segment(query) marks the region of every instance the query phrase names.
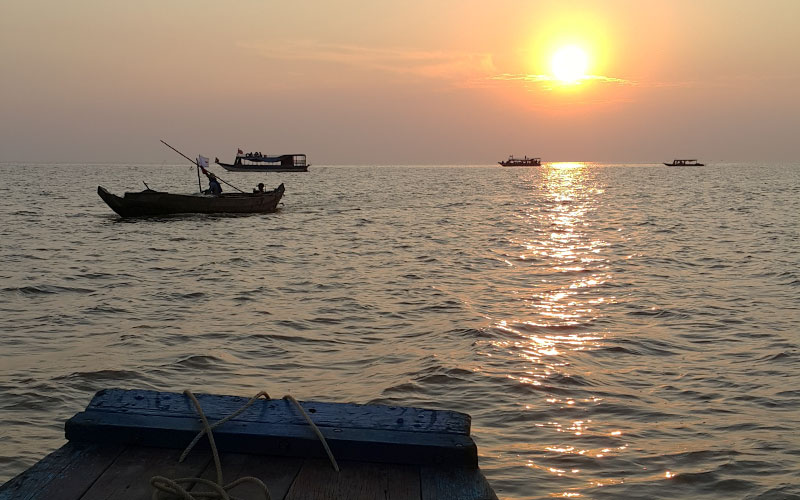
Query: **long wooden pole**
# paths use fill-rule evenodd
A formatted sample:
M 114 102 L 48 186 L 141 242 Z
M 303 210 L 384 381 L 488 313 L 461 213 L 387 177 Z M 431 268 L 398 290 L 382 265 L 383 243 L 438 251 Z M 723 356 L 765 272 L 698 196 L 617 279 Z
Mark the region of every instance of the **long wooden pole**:
M 232 185 L 226 181 L 215 174 L 215 177 L 222 182 L 232 188 L 235 189 L 240 192 L 244 193 L 246 192 L 242 190 L 237 187 Z
M 185 155 L 181 152 L 167 143 L 163 140 L 160 141 L 175 152 L 182 156 L 194 165 L 199 167 L 199 166 L 195 160 L 193 160 Z
M 188 157 L 178 150 L 167 143 L 163 140 L 159 140 L 168 147 L 182 156 L 194 165 L 198 167 L 198 180 L 200 185 L 199 176 L 199 171 L 200 165 L 194 160 Z M 244 191 L 235 186 L 232 185 L 220 177 L 216 176 L 218 180 L 222 181 L 225 184 L 235 189 L 240 192 L 244 193 Z M 202 185 L 201 190 L 202 192 Z

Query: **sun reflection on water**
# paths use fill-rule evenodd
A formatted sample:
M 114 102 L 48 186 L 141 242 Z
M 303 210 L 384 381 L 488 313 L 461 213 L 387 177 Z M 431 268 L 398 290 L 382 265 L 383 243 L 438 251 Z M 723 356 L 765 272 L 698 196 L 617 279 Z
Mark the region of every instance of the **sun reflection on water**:
M 541 170 L 540 186 L 532 186 L 536 202 L 526 205 L 523 226 L 532 230 L 532 234 L 521 233 L 518 238 L 512 238 L 510 243 L 521 246 L 525 251 L 519 257 L 519 261 L 534 261 L 533 277 L 539 277 L 538 285 L 532 289 L 533 293 L 525 299 L 534 313 L 531 319 L 523 320 L 526 325 L 544 327 L 569 327 L 589 322 L 597 316 L 593 305 L 606 303 L 612 297 L 593 297 L 582 300 L 586 290 L 598 287 L 606 283 L 610 277 L 605 259 L 599 254 L 608 244 L 601 240 L 589 239 L 583 229 L 591 224 L 586 219 L 586 214 L 596 208 L 596 199 L 603 191 L 590 182 L 588 172 L 590 163 L 547 163 Z M 501 320 L 497 325 L 506 327 L 508 322 Z
M 528 182 L 531 199 L 525 200 L 515 216 L 517 231 L 508 240 L 510 247 L 520 249 L 517 257 L 510 253 L 502 260 L 514 270 L 515 289 L 511 293 L 520 304 L 512 317 L 496 318 L 492 329 L 499 334 L 489 342 L 492 351 L 500 351 L 520 362 L 505 366 L 505 376 L 516 383 L 534 389 L 542 398 L 525 401 L 524 409 L 546 417 L 532 423 L 541 431 L 539 449 L 542 460 L 525 460 L 524 465 L 551 475 L 569 477 L 580 476 L 585 467 L 567 468 L 560 464 L 606 459 L 624 451 L 627 445 L 621 441 L 621 432 L 586 418 L 578 418 L 603 399 L 591 393 L 592 374 L 574 371 L 573 360 L 578 352 L 600 348 L 606 332 L 596 325 L 602 316 L 600 309 L 617 300 L 604 285 L 612 281 L 609 260 L 603 255 L 609 243 L 597 237 L 592 216 L 604 191 L 594 180 L 591 163 L 550 163 L 531 173 Z M 588 477 L 584 479 L 600 487 L 614 482 Z M 566 488 L 562 496 L 581 496 L 571 488 Z M 520 397 L 529 398 L 530 392 L 522 391 Z M 564 459 L 552 461 L 553 454 Z

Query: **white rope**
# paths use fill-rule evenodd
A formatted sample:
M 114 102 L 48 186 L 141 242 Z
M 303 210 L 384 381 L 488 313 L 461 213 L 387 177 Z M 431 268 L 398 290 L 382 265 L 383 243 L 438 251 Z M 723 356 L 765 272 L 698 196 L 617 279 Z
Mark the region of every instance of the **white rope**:
M 340 472 L 339 467 L 324 437 L 321 432 L 296 399 L 290 395 L 285 395 L 283 399 L 287 399 L 294 403 L 311 427 L 312 429 L 320 440 L 330 460 L 335 471 Z
M 270 400 L 269 395 L 264 391 L 259 392 L 234 413 L 212 424 L 209 423 L 198 400 L 191 391 L 187 389 L 183 392 L 191 399 L 201 419 L 203 427 L 179 457 L 179 463 L 183 461 L 191 450 L 203 436 L 207 433 L 215 466 L 217 478 L 216 482 L 200 478 L 181 478 L 173 480 L 162 476 L 153 476 L 149 482 L 154 489 L 152 500 L 172 499 L 191 500 L 209 499 L 214 500 L 239 500 L 229 494 L 229 490 L 245 482 L 255 483 L 263 492 L 265 500 L 272 500 L 266 485 L 256 477 L 246 476 L 224 485 L 221 463 L 212 430 L 242 413 L 260 397 Z M 283 399 L 293 402 L 321 442 L 336 472 L 341 471 L 324 437 L 319 429 L 295 398 L 287 394 Z M 212 491 L 190 492 L 186 489 L 192 489 L 197 483 L 210 487 Z

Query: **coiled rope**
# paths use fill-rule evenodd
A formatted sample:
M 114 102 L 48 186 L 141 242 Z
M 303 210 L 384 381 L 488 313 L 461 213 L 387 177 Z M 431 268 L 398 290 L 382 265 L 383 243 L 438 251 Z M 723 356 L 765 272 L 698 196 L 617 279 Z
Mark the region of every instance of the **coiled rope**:
M 242 413 L 259 398 L 271 399 L 269 395 L 264 391 L 259 392 L 244 405 L 232 414 L 216 422 L 212 425 L 208 421 L 199 402 L 192 392 L 188 389 L 183 392 L 191 399 L 201 419 L 203 427 L 179 457 L 179 463 L 183 461 L 202 436 L 207 434 L 213 457 L 217 476 L 216 482 L 200 478 L 187 478 L 171 479 L 161 476 L 153 476 L 150 481 L 153 491 L 152 500 L 163 500 L 170 499 L 193 500 L 207 499 L 218 500 L 239 500 L 229 494 L 229 490 L 245 482 L 255 483 L 263 493 L 265 500 L 272 500 L 267 487 L 260 479 L 250 476 L 245 476 L 227 484 L 223 484 L 221 463 L 212 430 Z M 290 395 L 285 395 L 283 399 L 291 401 L 301 413 L 321 442 L 335 471 L 340 472 L 339 467 L 323 435 L 296 399 Z M 193 488 L 197 483 L 210 487 L 213 491 L 189 492 L 186 488 Z

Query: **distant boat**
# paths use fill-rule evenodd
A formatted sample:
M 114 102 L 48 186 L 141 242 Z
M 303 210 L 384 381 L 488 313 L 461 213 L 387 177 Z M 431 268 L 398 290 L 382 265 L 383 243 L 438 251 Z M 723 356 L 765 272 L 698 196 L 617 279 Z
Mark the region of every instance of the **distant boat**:
M 695 159 L 676 159 L 671 163 L 664 163 L 664 165 L 669 166 L 704 166 L 704 164 L 700 163 Z
M 305 154 L 297 154 L 265 155 L 260 152 L 252 153 L 243 153 L 240 148 L 232 164 L 221 163 L 217 157 L 214 162 L 229 171 L 242 172 L 307 172 L 309 165 Z
M 498 162 L 502 166 L 516 167 L 535 166 L 541 166 L 541 158 L 528 158 L 526 155 L 523 159 L 515 158 L 512 154 L 507 160 Z
M 126 192 L 123 197 L 112 194 L 102 186 L 98 186 L 98 194 L 108 205 L 116 213 L 123 217 L 158 216 L 165 215 L 195 213 L 209 214 L 216 213 L 229 213 L 233 214 L 252 213 L 265 213 L 274 212 L 285 190 L 284 183 L 274 190 L 258 193 L 226 193 L 219 195 L 195 194 L 176 194 L 148 189 L 140 192 Z

